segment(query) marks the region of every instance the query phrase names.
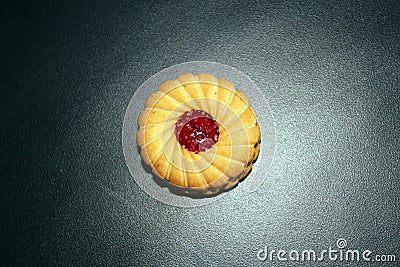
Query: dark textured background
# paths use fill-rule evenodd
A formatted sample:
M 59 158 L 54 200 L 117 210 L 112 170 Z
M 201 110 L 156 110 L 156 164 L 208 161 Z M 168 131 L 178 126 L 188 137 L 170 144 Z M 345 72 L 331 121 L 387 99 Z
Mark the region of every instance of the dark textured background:
M 397 265 L 400 260 L 400 163 L 400 94 L 400 2 L 359 1 L 321 2 L 302 1 L 287 3 L 269 1 L 265 3 L 199 1 L 195 3 L 112 1 L 20 1 L 1 4 L 0 69 L 1 73 L 0 112 L 1 168 L 0 263 L 8 265 L 94 265 L 171 266 L 175 265 L 234 266 L 270 266 L 271 262 L 258 262 L 256 252 L 265 245 L 278 249 L 324 249 L 335 245 L 337 238 L 345 238 L 350 247 L 397 255 Z M 131 178 L 122 153 L 121 130 L 125 110 L 135 90 L 148 78 L 165 67 L 192 60 L 217 61 L 237 68 L 247 74 L 264 92 L 273 112 L 276 125 L 276 155 L 269 175 L 258 191 L 251 193 L 235 190 L 216 202 L 203 207 L 187 209 L 169 206 L 153 199 L 136 186 L 127 187 L 125 182 Z

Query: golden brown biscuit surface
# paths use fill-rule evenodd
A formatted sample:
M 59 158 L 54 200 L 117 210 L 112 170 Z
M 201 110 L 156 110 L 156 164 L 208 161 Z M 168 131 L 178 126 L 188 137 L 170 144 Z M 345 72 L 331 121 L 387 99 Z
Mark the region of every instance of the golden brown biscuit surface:
M 231 188 L 250 172 L 252 165 L 258 154 L 261 135 L 255 112 L 251 106 L 249 106 L 247 97 L 244 92 L 236 89 L 231 81 L 206 73 L 195 75 L 191 73 L 180 74 L 175 80 L 167 80 L 159 86 L 158 91 L 150 95 L 146 101 L 144 110 L 140 113 L 138 121 L 139 129 L 137 136 L 137 142 L 141 150 L 141 154 L 145 163 L 151 166 L 154 173 L 161 178 L 166 180 L 178 187 L 186 188 L 188 192 L 201 192 L 207 195 Z M 174 131 L 176 122 L 181 115 L 192 110 L 199 110 L 210 114 L 215 120 L 219 127 L 219 138 L 212 148 L 196 153 L 183 148 L 177 139 Z

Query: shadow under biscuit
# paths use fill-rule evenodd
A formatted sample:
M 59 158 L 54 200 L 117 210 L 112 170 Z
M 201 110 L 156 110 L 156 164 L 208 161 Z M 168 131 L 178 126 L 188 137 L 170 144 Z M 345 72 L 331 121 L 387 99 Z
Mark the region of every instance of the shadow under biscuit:
M 220 194 L 231 190 L 236 187 L 237 187 L 237 183 L 236 185 L 229 189 L 223 190 L 215 188 L 215 190 L 210 189 L 209 191 L 205 192 L 194 189 L 187 187 L 182 187 L 175 185 L 171 183 L 167 180 L 161 178 L 155 174 L 152 170 L 151 166 L 145 163 L 143 159 L 141 159 L 141 164 L 144 170 L 148 173 L 152 175 L 152 178 L 155 183 L 159 186 L 163 188 L 167 188 L 171 193 L 176 195 L 181 196 L 189 197 L 194 199 L 198 199 L 211 198 L 216 196 Z M 138 150 L 140 154 L 140 147 L 138 147 Z M 244 179 L 243 177 L 241 180 Z

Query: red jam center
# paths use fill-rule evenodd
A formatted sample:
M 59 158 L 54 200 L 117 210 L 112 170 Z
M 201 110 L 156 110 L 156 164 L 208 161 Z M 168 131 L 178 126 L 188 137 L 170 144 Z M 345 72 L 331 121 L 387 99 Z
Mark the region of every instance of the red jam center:
M 182 114 L 176 122 L 174 131 L 177 139 L 181 146 L 186 149 L 192 152 L 196 153 L 208 151 L 218 141 L 219 133 L 219 127 L 217 123 L 210 114 L 200 110 L 193 109 Z

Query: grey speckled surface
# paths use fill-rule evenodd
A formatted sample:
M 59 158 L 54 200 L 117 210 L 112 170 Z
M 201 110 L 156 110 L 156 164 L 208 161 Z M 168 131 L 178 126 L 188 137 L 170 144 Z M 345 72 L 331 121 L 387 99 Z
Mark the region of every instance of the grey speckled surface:
M 288 266 L 279 262 L 259 261 L 256 252 L 266 244 L 271 248 L 322 250 L 335 245 L 338 238 L 346 238 L 349 248 L 368 249 L 381 254 L 396 254 L 398 262 L 384 266 L 397 266 L 400 259 L 400 194 L 399 169 L 400 99 L 399 90 L 400 68 L 400 2 L 350 1 L 331 3 L 301 1 L 286 3 L 275 2 L 261 3 L 205 1 L 201 3 L 141 2 L 122 1 L 73 3 L 61 1 L 38 4 L 21 1 L 1 7 L 1 96 L 0 136 L 2 150 L 1 169 L 0 261 L 6 265 L 65 265 L 200 266 Z M 263 91 L 270 104 L 276 125 L 276 150 L 274 163 L 266 180 L 258 191 L 251 193 L 238 190 L 207 206 L 189 209 L 168 206 L 153 199 L 134 184 L 125 163 L 121 145 L 121 129 L 125 110 L 134 91 L 150 76 L 171 65 L 194 60 L 216 61 L 236 68 L 248 75 Z M 324 261 L 317 265 L 346 265 L 347 262 Z M 309 262 L 291 264 L 310 266 Z M 380 266 L 375 262 L 369 266 Z

